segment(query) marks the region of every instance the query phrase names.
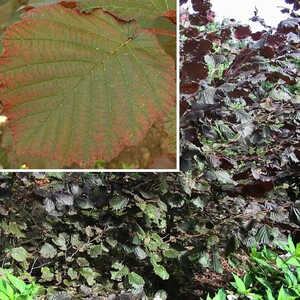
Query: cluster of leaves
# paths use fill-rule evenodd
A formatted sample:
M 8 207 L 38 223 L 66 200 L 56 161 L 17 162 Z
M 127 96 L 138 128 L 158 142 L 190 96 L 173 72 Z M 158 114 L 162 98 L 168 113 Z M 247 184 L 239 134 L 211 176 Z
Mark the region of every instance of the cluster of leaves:
M 10 273 L 6 273 L 2 279 L 0 276 L 0 299 L 3 300 L 33 300 L 37 294 L 39 288 L 34 282 L 29 284 L 26 284 L 23 280 L 19 279 L 11 274 Z
M 65 1 L 31 0 L 25 1 L 13 0 L 0 6 L 0 11 L 8 16 L 2 25 L 8 27 L 2 38 L 3 51 L 0 60 L 0 99 L 4 106 L 3 113 L 9 120 L 2 137 L 2 146 L 7 153 L 6 161 L 2 162 L 3 167 L 18 168 L 25 163 L 30 168 L 42 169 L 71 167 L 76 168 L 93 168 L 97 160 L 101 159 L 108 162 L 119 156 L 125 149 L 138 146 L 142 156 L 146 149 L 149 153 L 141 167 L 149 167 L 155 157 L 151 157 L 152 153 L 157 156 L 164 155 L 175 157 L 176 124 L 175 99 L 176 4 L 176 0 L 154 0 L 145 5 L 142 1 L 132 0 L 124 1 L 90 0 Z M 141 144 L 146 135 L 153 126 L 158 124 L 162 125 L 165 135 L 156 136 L 148 139 L 147 145 Z M 167 148 L 160 149 L 161 138 L 169 140 Z M 126 164 L 139 164 L 131 153 L 132 160 Z M 150 146 L 158 142 L 156 153 Z M 15 21 L 21 13 L 21 21 Z M 163 123 L 172 123 L 171 127 Z M 19 6 L 18 12 L 14 15 L 15 11 Z
M 257 251 L 256 247 L 253 246 L 251 256 L 252 264 L 250 264 L 250 268 L 243 278 L 238 277 L 236 274 L 233 274 L 234 280 L 231 284 L 235 288 L 238 295 L 243 296 L 249 299 L 284 300 L 290 300 L 299 299 L 300 295 L 300 242 L 295 246 L 290 236 L 289 236 L 287 244 L 278 243 L 282 249 L 286 250 L 285 254 L 280 255 L 268 249 L 265 245 L 262 251 Z M 225 290 L 220 289 L 213 299 L 208 295 L 206 300 L 227 300 Z
M 218 286 L 210 287 L 196 279 L 207 270 L 211 273 L 228 278 L 233 270 L 224 264 L 223 254 L 227 254 L 232 269 L 241 264 L 242 258 L 236 255 L 236 249 L 247 249 L 247 245 L 273 244 L 273 239 L 285 241 L 285 234 L 298 232 L 299 226 L 289 219 L 294 202 L 286 200 L 285 207 L 280 210 L 275 206 L 277 199 L 289 199 L 285 189 L 279 186 L 267 202 L 267 207 L 257 202 L 249 203 L 241 198 L 216 200 L 221 195 L 214 192 L 204 181 L 194 182 L 188 174 L 160 174 L 76 173 L 18 173 L 10 175 L 3 174 L 1 181 L 3 196 L 0 200 L 0 213 L 4 218 L 0 225 L 1 231 L 1 253 L 0 260 L 4 268 L 12 269 L 24 279 L 33 280 L 44 286 L 43 294 L 52 294 L 65 289 L 70 293 L 82 298 L 92 295 L 103 295 L 123 290 L 140 295 L 144 293 L 151 296 L 167 293 L 170 298 L 187 297 L 202 290 L 213 292 Z

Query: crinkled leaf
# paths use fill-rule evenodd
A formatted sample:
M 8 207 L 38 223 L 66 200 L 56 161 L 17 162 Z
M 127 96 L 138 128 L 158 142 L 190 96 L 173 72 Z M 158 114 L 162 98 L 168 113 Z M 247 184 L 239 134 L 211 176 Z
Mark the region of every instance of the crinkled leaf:
M 46 281 L 52 281 L 54 277 L 54 275 L 49 268 L 50 267 L 42 267 L 41 269 L 42 275 L 42 279 Z
M 55 248 L 50 244 L 49 243 L 45 243 L 41 248 L 40 252 L 42 257 L 47 258 L 54 258 L 56 256 L 57 252 Z
M 89 255 L 92 257 L 97 257 L 102 254 L 102 246 L 100 245 L 92 245 L 88 251 Z
M 61 250 L 64 250 L 68 249 L 66 247 L 66 240 L 64 234 L 60 233 L 58 236 L 58 237 L 52 239 L 53 243 L 58 246 Z
M 82 257 L 78 257 L 76 261 L 77 261 L 78 265 L 82 267 L 85 266 L 89 266 L 89 262 L 86 258 Z
M 220 183 L 229 184 L 238 184 L 233 180 L 232 180 L 231 176 L 227 171 L 221 170 L 219 170 L 214 172 L 218 181 L 222 182 Z
M 138 259 L 142 260 L 146 258 L 147 257 L 147 253 L 140 247 L 136 247 L 134 250 L 135 255 L 139 258 Z
M 11 249 L 11 255 L 15 260 L 19 262 L 23 262 L 26 261 L 26 260 L 29 255 L 29 253 L 22 247 L 19 247 Z
M 154 263 L 156 264 L 153 264 L 154 273 L 160 277 L 164 280 L 165 280 L 169 279 L 169 275 L 165 268 L 161 265 Z
M 120 210 L 125 208 L 129 201 L 128 197 L 120 196 L 116 196 L 114 197 L 110 200 L 110 204 L 113 209 L 116 210 Z
M 139 30 L 136 23 L 122 23 L 99 9 L 89 14 L 80 14 L 77 10 L 66 8 L 58 4 L 33 9 L 24 15 L 22 21 L 9 28 L 3 38 L 4 52 L 0 60 L 1 99 L 5 105 L 4 114 L 9 118 L 9 127 L 4 133 L 3 142 L 8 148 L 12 139 L 16 160 L 22 158 L 32 168 L 46 163 L 48 168 L 70 165 L 74 162 L 81 167 L 90 167 L 100 158 L 109 161 L 118 155 L 122 149 L 139 142 L 153 123 L 167 113 L 174 103 L 175 95 L 175 69 L 174 62 L 159 45 L 155 35 L 147 31 Z
M 19 225 L 15 222 L 9 222 L 8 228 L 9 232 L 15 236 L 15 237 L 19 238 L 23 238 L 25 237 L 24 233 L 21 232 Z
M 72 279 L 70 280 L 75 280 L 76 279 L 78 275 L 77 270 L 76 272 L 73 268 L 69 268 L 68 270 L 68 274 L 67 272 L 68 276 Z
M 128 275 L 128 280 L 130 285 L 136 289 L 141 287 L 144 286 L 145 282 L 143 278 L 144 277 L 142 277 L 136 273 L 134 272 L 130 272 Z
M 90 268 L 82 268 L 80 271 L 80 273 L 86 280 L 88 284 L 89 285 L 91 286 L 95 284 L 95 278 L 100 275 L 96 272 L 95 272 Z

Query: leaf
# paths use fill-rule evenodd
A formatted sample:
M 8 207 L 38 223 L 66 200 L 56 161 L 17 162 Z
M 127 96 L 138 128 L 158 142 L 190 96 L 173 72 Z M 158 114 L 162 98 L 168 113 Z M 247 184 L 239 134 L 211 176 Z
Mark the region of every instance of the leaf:
M 115 18 L 99 9 L 89 14 L 80 14 L 77 10 L 66 8 L 58 4 L 33 9 L 23 16 L 23 20 L 8 29 L 3 39 L 4 52 L 0 62 L 1 101 L 5 104 L 3 112 L 10 120 L 3 136 L 3 144 L 12 151 L 11 161 L 25 161 L 30 168 L 55 168 L 75 164 L 81 167 L 92 167 L 99 158 L 109 161 L 115 157 L 126 147 L 137 144 L 144 136 L 153 123 L 165 115 L 174 104 L 175 94 L 175 65 L 173 60 L 159 45 L 155 35 L 139 28 L 136 23 L 119 23 Z
M 1 298 L 0 299 L 5 300 L 10 300 L 10 299 L 5 293 L 0 290 L 0 296 Z
M 9 0 L 4 3 L 0 3 L 0 34 L 4 31 L 6 27 L 12 20 L 12 19 L 16 13 L 17 8 L 21 5 L 20 4 L 18 0 Z
M 147 16 L 150 17 L 161 16 L 165 11 L 172 10 L 176 10 L 176 0 L 153 0 L 149 1 L 131 0 L 113 0 L 115 1 L 107 0 L 79 0 L 79 6 L 82 10 L 89 11 L 95 8 L 103 8 L 115 14 L 119 17 L 123 19 L 131 19 L 137 17 L 143 17 Z
M 167 292 L 164 290 L 158 290 L 155 294 L 153 300 L 166 300 L 167 298 Z
M 141 247 L 137 246 L 139 247 L 135 247 L 134 250 L 135 255 L 137 256 L 139 260 L 143 260 L 144 259 L 147 257 L 147 254 Z
M 42 267 L 41 269 L 42 275 L 42 279 L 46 281 L 52 281 L 54 277 L 54 275 L 51 271 L 49 267 Z
M 88 251 L 89 254 L 92 258 L 97 257 L 102 254 L 102 246 L 100 245 L 92 245 Z
M 123 265 L 122 263 L 116 262 L 112 265 L 112 268 L 117 269 L 117 271 L 111 271 L 111 279 L 114 280 L 121 280 L 124 276 L 128 275 L 129 271 L 128 267 Z
M 263 225 L 259 230 L 257 233 L 256 238 L 258 242 L 258 243 L 267 244 L 269 242 L 271 234 L 271 228 L 267 225 Z
M 56 256 L 57 252 L 55 248 L 50 244 L 49 243 L 45 243 L 41 248 L 40 253 L 42 257 L 47 258 L 52 258 Z
M 288 239 L 289 253 L 293 255 L 295 254 L 296 249 L 291 236 L 289 234 Z
M 177 143 L 176 145 L 177 137 L 177 133 L 176 135 L 177 130 L 176 121 L 176 105 L 174 105 L 171 110 L 164 122 L 165 129 L 168 135 L 169 139 L 168 138 L 167 148 L 166 152 L 167 152 L 174 155 L 175 157 L 176 153 L 176 149 Z
M 235 282 L 237 290 L 239 293 L 244 294 L 247 292 L 244 282 L 235 274 L 233 272 L 232 276 L 233 275 Z
M 82 257 L 78 257 L 76 260 L 79 266 L 83 267 L 84 266 L 89 266 L 89 262 L 86 258 Z
M 99 276 L 99 274 L 95 272 L 90 268 L 86 267 L 87 268 L 82 268 L 80 271 L 80 273 L 86 280 L 88 284 L 89 285 L 91 286 L 95 284 L 95 278 Z
M 19 262 L 23 262 L 26 261 L 26 260 L 29 255 L 29 253 L 22 247 L 19 247 L 11 249 L 11 255 L 15 260 Z
M 112 208 L 112 209 L 117 210 L 121 210 L 125 208 L 129 201 L 128 197 L 120 196 L 116 196 L 114 197 L 110 200 L 110 204 Z
M 153 21 L 149 26 L 143 25 L 143 28 L 148 28 L 151 32 L 155 33 L 160 44 L 167 54 L 168 54 L 173 57 L 174 60 L 176 60 L 176 25 L 169 21 L 167 18 L 163 17 L 158 17 L 153 20 Z M 176 113 L 174 113 L 174 116 L 176 116 Z
M 0 279 L 0 294 L 1 298 L 0 299 L 7 300 L 5 299 L 9 300 L 13 299 L 14 295 L 14 291 L 10 284 L 6 281 L 2 279 Z
M 8 228 L 9 232 L 15 236 L 15 237 L 20 238 L 25 238 L 24 232 L 23 234 L 20 229 L 18 224 L 15 223 L 17 222 L 9 222 Z
M 69 268 L 67 273 L 68 275 L 71 279 L 72 280 L 78 279 L 77 278 L 78 275 L 77 270 L 76 272 L 73 268 Z
M 215 174 L 219 182 L 220 181 L 221 183 L 228 184 L 232 184 L 236 185 L 237 183 L 233 180 L 232 179 L 229 173 L 223 170 L 218 170 L 220 171 L 214 171 Z
M 53 238 L 52 240 L 54 244 L 58 246 L 61 250 L 65 250 L 67 249 L 66 246 L 66 242 L 64 234 L 60 233 L 58 236 L 58 237 Z
M 26 283 L 22 280 L 19 279 L 11 274 L 7 274 L 6 276 L 7 278 L 17 290 L 21 293 L 23 293 L 26 288 Z
M 153 263 L 154 273 L 160 277 L 164 280 L 165 280 L 169 279 L 169 275 L 165 268 L 161 265 L 155 263 L 154 265 Z
M 134 272 L 130 272 L 128 275 L 128 279 L 129 283 L 132 287 L 136 289 L 139 288 L 143 287 L 145 283 L 144 279 L 141 276 Z

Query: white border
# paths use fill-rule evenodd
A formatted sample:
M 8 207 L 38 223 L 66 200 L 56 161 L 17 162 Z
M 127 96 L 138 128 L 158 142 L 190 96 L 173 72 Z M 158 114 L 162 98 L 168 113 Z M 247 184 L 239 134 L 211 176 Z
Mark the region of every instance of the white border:
M 176 153 L 176 169 L 3 169 L 0 172 L 27 172 L 25 173 L 34 172 L 49 172 L 47 173 L 56 172 L 100 172 L 98 173 L 111 172 L 113 173 L 118 172 L 124 172 L 129 173 L 138 172 L 152 172 L 156 173 L 169 172 L 180 172 L 180 168 L 179 163 L 180 165 L 179 154 L 180 149 L 179 140 L 179 108 L 180 110 L 179 103 L 179 22 L 180 24 L 179 15 L 179 1 L 177 0 L 176 7 L 176 66 Z

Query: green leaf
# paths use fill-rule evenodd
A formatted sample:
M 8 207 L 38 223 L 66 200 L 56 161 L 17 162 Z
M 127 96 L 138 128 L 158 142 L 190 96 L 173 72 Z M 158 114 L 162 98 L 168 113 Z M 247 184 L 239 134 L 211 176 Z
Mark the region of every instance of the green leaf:
M 80 271 L 80 273 L 86 280 L 88 284 L 89 285 L 91 286 L 95 284 L 95 278 L 99 276 L 99 274 L 95 272 L 90 268 L 86 267 L 87 268 L 82 268 Z
M 128 275 L 129 271 L 128 267 L 123 265 L 123 264 L 117 261 L 112 266 L 112 268 L 116 269 L 118 271 L 111 271 L 111 279 L 114 280 L 121 280 L 124 276 Z
M 47 258 L 54 258 L 56 256 L 57 252 L 55 248 L 50 244 L 49 243 L 45 243 L 41 248 L 40 253 L 42 257 Z
M 128 197 L 120 196 L 116 196 L 114 197 L 110 200 L 110 204 L 113 209 L 116 210 L 121 210 L 125 208 L 129 201 Z
M 135 255 L 139 258 L 138 259 L 142 260 L 146 258 L 147 256 L 147 254 L 141 247 L 137 246 L 139 247 L 135 247 L 134 250 Z
M 165 280 L 169 279 L 169 275 L 165 268 L 161 265 L 157 264 L 152 264 L 154 269 L 154 273 L 160 277 L 164 280 Z
M 67 273 L 68 275 L 71 279 L 72 280 L 73 280 L 77 279 L 78 275 L 77 270 L 76 272 L 73 268 L 69 268 Z
M 205 268 L 210 266 L 209 259 L 210 261 L 209 254 L 208 252 L 205 252 L 201 254 L 201 256 L 198 261 L 202 266 L 203 267 Z
M 233 179 L 232 181 L 231 175 L 227 172 L 223 170 L 217 170 L 219 171 L 214 171 L 215 174 L 219 182 L 220 181 L 221 183 L 228 184 L 232 184 L 236 185 L 237 184 Z
M 155 34 L 138 28 L 137 24 L 133 22 L 128 23 L 120 22 L 110 15 L 98 9 L 89 14 L 81 14 L 77 11 L 58 4 L 30 10 L 23 16 L 23 20 L 10 28 L 3 38 L 5 53 L 0 65 L 1 101 L 5 104 L 3 113 L 10 119 L 3 136 L 3 143 L 8 149 L 12 146 L 14 151 L 9 154 L 12 164 L 25 163 L 31 168 L 55 168 L 75 164 L 81 167 L 92 167 L 99 157 L 108 162 L 114 158 L 125 148 L 139 143 L 153 124 L 166 115 L 174 104 L 176 91 L 175 84 L 175 64 L 172 58 L 160 47 Z
M 280 288 L 277 300 L 292 300 L 297 299 L 297 296 L 291 296 L 287 294 L 286 294 L 285 290 L 283 286 L 280 287 L 282 288 Z
M 63 233 L 60 233 L 58 236 L 58 237 L 52 239 L 53 243 L 58 246 L 61 250 L 65 250 L 67 249 L 66 246 L 66 242 L 65 237 Z
M 119 17 L 125 19 L 131 19 L 137 17 L 153 17 L 162 15 L 165 11 L 172 10 L 176 10 L 176 0 L 153 0 L 149 1 L 133 0 L 113 0 L 115 1 L 107 0 L 79 0 L 79 5 L 82 10 L 89 11 L 95 8 L 103 8 L 109 11 L 115 13 Z
M 288 264 L 293 266 L 300 267 L 300 260 L 295 257 L 291 257 L 287 259 L 286 262 Z
M 300 243 L 297 243 L 295 252 L 295 256 L 300 259 Z
M 2 292 L 0 288 L 0 299 L 3 300 L 11 300 L 11 297 L 10 299 L 4 291 L 3 290 Z
M 275 300 L 274 295 L 273 297 L 272 290 L 268 288 L 267 288 L 266 292 L 267 298 L 267 300 Z
M 167 298 L 167 292 L 164 290 L 158 290 L 155 294 L 153 300 L 167 300 L 168 296 Z
M 136 289 L 139 288 L 143 287 L 145 283 L 144 279 L 139 275 L 138 274 L 134 272 L 130 272 L 128 275 L 128 280 L 130 285 Z
M 217 294 L 214 296 L 213 300 L 226 300 L 227 298 L 226 293 L 223 289 L 219 289 Z
M 288 239 L 289 253 L 293 255 L 295 254 L 296 249 L 292 239 L 290 235 L 289 234 Z
M 18 224 L 15 222 L 9 222 L 8 228 L 9 232 L 15 236 L 15 237 L 20 238 L 25 238 L 25 234 L 21 232 L 21 231 Z
M 235 287 L 236 287 L 238 292 L 241 294 L 247 294 L 247 291 L 244 283 L 237 275 L 233 273 L 232 275 L 233 275 L 235 282 Z
M 100 245 L 92 245 L 88 251 L 88 254 L 93 258 L 97 257 L 102 254 L 103 250 L 102 252 L 102 246 Z
M 16 261 L 21 262 L 25 262 L 27 258 L 29 255 L 29 253 L 22 247 L 19 247 L 11 249 L 11 255 Z
M 82 257 L 78 257 L 76 260 L 79 266 L 83 267 L 85 266 L 89 266 L 89 262 L 86 258 Z
M 8 297 L 9 300 L 14 299 L 14 290 L 12 286 L 7 281 L 3 279 L 0 279 L 0 290 L 2 293 L 3 294 Z M 5 297 L 4 298 L 5 300 Z
M 42 275 L 42 279 L 46 281 L 52 281 L 54 277 L 54 275 L 51 271 L 49 267 L 42 267 L 41 269 Z
M 178 257 L 180 254 L 180 252 L 174 249 L 171 248 L 163 251 L 163 255 L 168 258 L 178 258 Z
M 6 276 L 7 278 L 13 286 L 16 289 L 21 293 L 23 293 L 25 291 L 26 287 L 26 283 L 24 281 L 19 279 L 11 274 L 7 274 Z
M 274 268 L 273 266 L 269 264 L 264 260 L 256 257 L 252 257 L 253 260 L 262 265 L 268 268 L 273 270 Z
M 261 283 L 262 285 L 268 289 L 271 289 L 272 291 L 272 285 L 269 281 L 264 278 L 256 276 L 257 277 L 255 277 L 257 281 Z

